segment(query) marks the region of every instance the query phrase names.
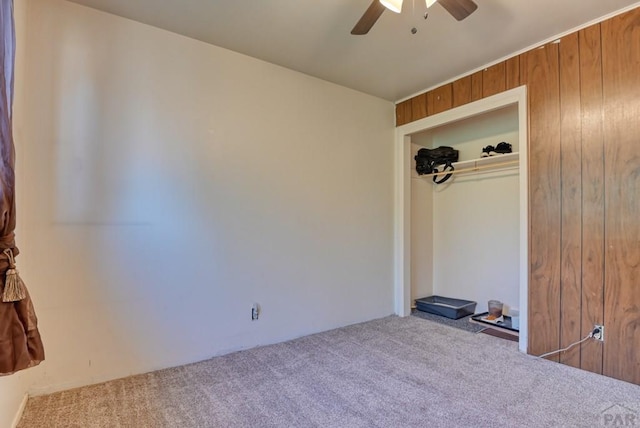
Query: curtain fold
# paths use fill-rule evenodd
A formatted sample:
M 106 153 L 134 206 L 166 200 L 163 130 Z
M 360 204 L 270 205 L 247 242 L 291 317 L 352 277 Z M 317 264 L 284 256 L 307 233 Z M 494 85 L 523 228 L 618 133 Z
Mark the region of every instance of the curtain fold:
M 12 113 L 15 47 L 15 30 L 13 14 L 13 0 L 0 0 L 0 63 L 2 67 L 0 75 L 0 253 L 0 279 L 2 286 L 0 304 L 0 375 L 7 375 L 38 364 L 44 360 L 44 349 L 37 326 L 37 320 L 32 301 L 26 288 L 20 279 L 13 259 L 19 252 L 15 245 L 14 231 L 16 224 L 15 195 L 15 150 L 12 133 Z M 8 286 L 12 287 L 11 293 L 7 293 Z

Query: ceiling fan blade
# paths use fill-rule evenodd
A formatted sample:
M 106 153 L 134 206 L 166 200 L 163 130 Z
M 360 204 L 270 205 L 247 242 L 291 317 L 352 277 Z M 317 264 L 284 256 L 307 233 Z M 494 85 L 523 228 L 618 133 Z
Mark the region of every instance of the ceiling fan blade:
M 378 0 L 374 0 L 351 31 L 351 35 L 363 35 L 368 33 L 375 23 L 379 18 L 386 8 Z
M 478 5 L 471 0 L 437 0 L 456 20 L 460 21 L 466 18 L 477 9 Z

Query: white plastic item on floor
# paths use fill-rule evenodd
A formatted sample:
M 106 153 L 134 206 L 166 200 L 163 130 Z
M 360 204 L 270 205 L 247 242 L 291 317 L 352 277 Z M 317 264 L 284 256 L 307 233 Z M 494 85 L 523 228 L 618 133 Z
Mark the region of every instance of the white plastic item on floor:
M 510 309 L 509 313 L 511 317 L 512 328 L 520 330 L 519 329 L 519 310 L 517 309 Z

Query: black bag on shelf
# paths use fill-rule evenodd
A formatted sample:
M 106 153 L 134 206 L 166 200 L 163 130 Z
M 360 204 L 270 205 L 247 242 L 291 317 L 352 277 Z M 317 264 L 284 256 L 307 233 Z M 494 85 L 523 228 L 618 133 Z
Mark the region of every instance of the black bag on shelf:
M 416 172 L 420 175 L 429 174 L 446 171 L 450 172 L 454 170 L 452 163 L 458 161 L 459 152 L 451 147 L 447 146 L 442 146 L 433 149 L 423 148 L 419 149 L 415 157 L 414 158 L 416 162 Z M 433 175 L 433 181 L 438 184 L 442 183 L 448 180 L 452 174 L 448 173 L 442 179 L 438 180 L 438 176 Z M 442 169 L 437 168 L 439 165 L 443 165 Z

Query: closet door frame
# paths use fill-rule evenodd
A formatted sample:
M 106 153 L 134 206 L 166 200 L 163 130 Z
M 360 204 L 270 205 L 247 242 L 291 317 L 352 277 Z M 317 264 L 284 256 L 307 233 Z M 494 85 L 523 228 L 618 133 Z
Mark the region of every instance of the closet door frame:
M 411 173 L 413 166 L 411 154 L 411 145 L 412 135 L 434 128 L 483 114 L 509 106 L 517 106 L 519 134 L 519 161 L 520 215 L 519 294 L 520 324 L 519 350 L 527 353 L 528 333 L 528 321 L 529 244 L 528 175 L 528 123 L 526 86 L 521 86 L 516 88 L 467 104 L 397 127 L 395 133 L 394 155 L 395 173 L 394 198 L 394 298 L 395 313 L 400 316 L 409 316 L 411 311 Z

